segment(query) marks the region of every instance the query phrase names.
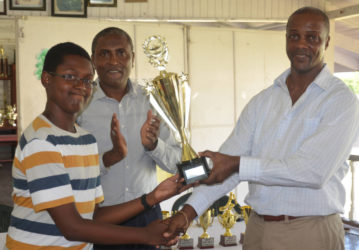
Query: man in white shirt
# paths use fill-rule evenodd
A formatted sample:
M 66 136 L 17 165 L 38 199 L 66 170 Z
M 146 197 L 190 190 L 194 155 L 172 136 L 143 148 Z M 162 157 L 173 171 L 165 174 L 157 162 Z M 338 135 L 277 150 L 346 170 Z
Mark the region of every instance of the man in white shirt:
M 206 184 L 196 188 L 183 210 L 170 221 L 169 229 L 165 236 L 187 229 L 189 221 L 202 214 L 214 201 L 234 188 L 242 181 L 249 181 L 249 192 L 244 201 L 253 209 L 246 228 L 243 249 L 250 250 L 293 250 L 297 249 L 316 250 L 320 249 L 333 250 L 344 249 L 344 231 L 340 216 L 345 202 L 345 191 L 341 181 L 348 170 L 346 160 L 359 131 L 359 107 L 357 98 L 342 81 L 333 76 L 324 62 L 324 53 L 329 44 L 329 20 L 325 13 L 318 9 L 310 7 L 304 7 L 293 13 L 288 20 L 286 32 L 286 51 L 292 66 L 279 76 L 270 87 L 262 91 L 251 100 L 243 111 L 232 133 L 220 148 L 220 152 L 205 151 L 201 154 L 212 159 L 213 167 L 209 178 L 201 183 Z

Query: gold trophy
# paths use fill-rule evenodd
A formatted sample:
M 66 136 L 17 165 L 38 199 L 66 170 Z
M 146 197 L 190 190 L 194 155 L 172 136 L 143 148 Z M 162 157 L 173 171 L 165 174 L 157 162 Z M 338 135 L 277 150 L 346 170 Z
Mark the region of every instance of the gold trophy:
M 225 229 L 226 230 L 224 234 L 222 235 L 221 236 L 220 241 L 220 245 L 225 246 L 232 246 L 237 245 L 237 243 L 236 236 L 231 233 L 230 229 L 235 225 L 236 221 L 239 217 L 239 215 L 237 214 L 233 214 L 231 210 L 233 209 L 233 208 L 237 203 L 235 196 L 233 192 L 230 192 L 229 198 L 227 204 L 224 206 L 219 208 L 219 210 L 223 212 L 222 214 L 218 216 L 218 219 L 220 223 Z
M 8 123 L 14 127 L 16 127 L 17 115 L 16 109 L 16 105 L 10 106 L 12 105 L 7 105 L 6 108 L 6 116 Z
M 195 247 L 193 247 L 194 245 L 194 241 L 187 232 L 187 230 L 184 235 L 180 237 L 180 238 L 178 242 L 178 249 L 192 249 Z M 190 227 L 191 225 L 193 223 L 190 223 Z
M 190 184 L 196 181 L 207 178 L 209 174 L 209 169 L 206 161 L 204 157 L 199 157 L 197 153 L 193 150 L 188 141 L 189 106 L 190 102 L 190 89 L 187 78 L 184 74 L 180 75 L 170 72 L 166 72 L 165 68 L 168 61 L 168 50 L 166 40 L 160 36 L 151 36 L 145 40 L 143 47 L 145 55 L 149 58 L 150 64 L 159 70 L 160 74 L 151 81 L 147 82 L 146 87 L 146 91 L 149 96 L 149 100 L 152 106 L 166 123 L 174 132 L 180 140 L 182 148 L 182 157 L 181 162 L 177 164 L 180 173 L 184 178 L 186 184 Z
M 6 119 L 4 112 L 4 110 L 0 110 L 0 127 L 3 127 L 5 122 L 5 117 Z
M 202 235 L 198 237 L 198 247 L 202 249 L 209 248 L 214 248 L 214 237 L 212 237 L 207 233 L 207 229 L 211 226 L 214 220 L 214 209 L 209 209 L 201 215 L 199 219 L 200 224 L 204 231 Z
M 247 225 L 247 224 L 251 210 L 251 207 L 249 206 L 241 206 L 241 216 L 243 219 L 246 225 Z M 242 244 L 243 244 L 244 240 L 244 235 L 246 234 L 242 233 L 240 235 L 240 239 L 239 243 Z

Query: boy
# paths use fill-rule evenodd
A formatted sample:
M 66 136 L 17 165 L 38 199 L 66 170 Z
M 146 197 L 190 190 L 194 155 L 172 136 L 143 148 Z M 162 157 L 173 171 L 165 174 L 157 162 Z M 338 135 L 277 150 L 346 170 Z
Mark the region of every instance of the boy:
M 86 51 L 78 45 L 68 42 L 55 45 L 49 50 L 45 59 L 41 80 L 47 94 L 47 102 L 44 112 L 35 119 L 26 129 L 22 135 L 16 151 L 13 167 L 14 190 L 13 194 L 14 204 L 6 245 L 10 249 L 68 248 L 73 249 L 91 249 L 93 245 L 87 242 L 103 244 L 120 244 L 137 243 L 154 245 L 159 244 L 173 244 L 176 240 L 167 243 L 160 234 L 168 227 L 158 220 L 143 228 L 122 227 L 114 225 L 128 219 L 161 201 L 185 189 L 175 175 L 164 181 L 152 192 L 139 198 L 120 205 L 101 208 L 97 206 L 104 199 L 99 176 L 99 165 L 97 144 L 95 138 L 85 130 L 75 124 L 76 117 L 90 99 L 94 85 L 94 70 L 90 57 Z M 111 124 L 112 135 L 120 139 L 119 123 L 114 115 Z M 126 142 L 121 139 L 122 147 L 126 148 Z

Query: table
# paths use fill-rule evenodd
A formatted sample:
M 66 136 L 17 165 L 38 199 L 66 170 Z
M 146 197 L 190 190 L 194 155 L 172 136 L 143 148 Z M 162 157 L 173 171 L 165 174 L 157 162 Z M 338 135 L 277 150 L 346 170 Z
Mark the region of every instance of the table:
M 217 218 L 215 218 L 213 225 L 208 228 L 207 233 L 212 236 L 214 237 L 214 242 L 215 244 L 213 249 L 238 250 L 242 250 L 242 246 L 239 242 L 237 246 L 224 247 L 220 245 L 219 244 L 220 239 L 220 235 L 224 233 L 225 232 L 224 228 L 220 225 Z M 203 229 L 199 226 L 196 225 L 196 221 L 195 220 L 188 230 L 188 234 L 194 239 L 194 249 L 199 249 L 197 246 L 198 240 L 198 236 L 199 236 L 203 233 Z M 239 241 L 240 233 L 243 233 L 245 230 L 245 225 L 243 221 L 241 222 L 237 222 L 231 230 L 232 234 L 237 236 L 237 241 Z M 0 248 L 1 250 L 5 246 L 6 236 L 7 233 L 0 233 Z M 172 248 L 173 250 L 178 249 L 176 248 L 178 247 L 174 246 Z

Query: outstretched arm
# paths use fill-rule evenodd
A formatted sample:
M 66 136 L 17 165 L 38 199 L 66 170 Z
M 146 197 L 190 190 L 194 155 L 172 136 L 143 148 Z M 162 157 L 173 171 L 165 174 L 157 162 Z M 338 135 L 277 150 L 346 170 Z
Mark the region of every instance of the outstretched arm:
M 120 223 L 132 217 L 145 210 L 140 197 L 136 199 L 120 204 L 111 206 L 103 207 L 99 207 L 95 212 L 94 216 L 94 220 L 95 220 L 107 223 L 116 224 Z M 145 200 L 147 204 L 151 207 L 171 197 L 184 191 L 193 186 L 193 184 L 189 185 L 183 185 L 183 178 L 179 179 L 179 173 L 173 176 L 168 178 L 159 184 L 153 191 L 146 195 Z
M 125 227 L 103 223 L 100 222 L 82 218 L 77 211 L 74 203 L 71 203 L 48 209 L 50 215 L 61 232 L 67 240 L 74 241 L 78 241 L 91 242 L 99 244 L 129 244 L 133 243 L 151 245 L 163 245 L 174 244 L 176 240 L 176 236 L 169 240 L 165 240 L 162 235 L 167 226 L 166 224 L 159 220 L 153 222 L 145 227 Z M 169 243 L 170 240 L 174 243 Z

